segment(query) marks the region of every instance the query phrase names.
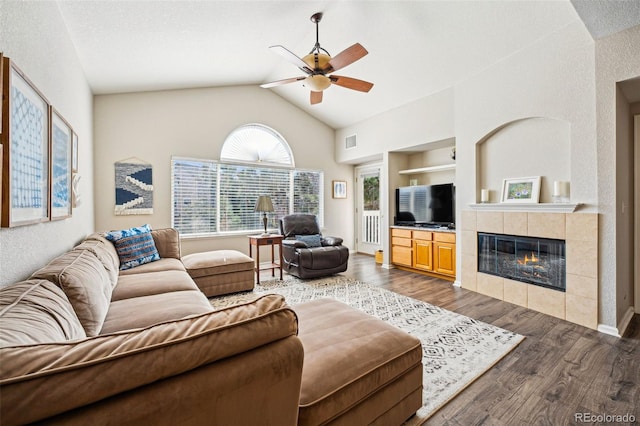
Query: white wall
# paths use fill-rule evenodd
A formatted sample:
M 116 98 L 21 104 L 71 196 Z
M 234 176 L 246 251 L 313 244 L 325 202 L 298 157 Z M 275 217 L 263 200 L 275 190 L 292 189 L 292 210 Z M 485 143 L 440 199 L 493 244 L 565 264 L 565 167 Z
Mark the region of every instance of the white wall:
M 379 158 L 380 154 L 387 151 L 394 151 L 412 147 L 418 145 L 452 138 L 454 134 L 454 118 L 453 109 L 454 93 L 452 89 L 447 89 L 433 95 L 391 110 L 360 123 L 346 128 L 336 130 L 335 146 L 336 150 L 336 161 L 340 162 L 359 163 L 368 158 Z M 357 148 L 345 149 L 345 138 L 355 134 L 357 138 Z
M 96 226 L 98 230 L 118 229 L 149 223 L 154 229 L 171 225 L 171 205 L 170 159 L 172 155 L 197 158 L 218 159 L 223 142 L 231 131 L 244 124 L 258 122 L 274 128 L 285 138 L 291 147 L 297 167 L 325 171 L 325 234 L 343 237 L 347 246 L 354 248 L 353 199 L 353 166 L 339 165 L 334 160 L 334 130 L 276 95 L 271 91 L 252 86 L 242 86 L 150 92 L 96 96 L 94 106 L 96 157 L 95 172 L 96 214 Z M 135 156 L 153 165 L 154 203 L 154 215 L 115 216 L 114 162 Z M 248 241 L 246 236 L 183 239 L 183 253 L 227 248 L 248 252 Z M 333 199 L 331 193 L 331 180 L 346 180 L 348 187 L 348 199 Z
M 602 254 L 600 265 L 601 298 L 606 298 L 600 301 L 611 309 L 601 310 L 601 323 L 611 327 L 619 328 L 621 320 L 632 304 L 629 295 L 629 279 L 626 265 L 632 262 L 631 254 L 623 248 L 629 246 L 626 241 L 633 233 L 628 217 L 631 211 L 627 208 L 622 212 L 622 205 L 630 206 L 631 201 L 627 191 L 623 190 L 633 178 L 628 173 L 626 162 L 618 164 L 625 156 L 628 144 L 628 138 L 617 139 L 617 107 L 621 106 L 617 101 L 617 87 L 616 83 L 640 76 L 640 56 L 637 51 L 640 44 L 640 25 L 597 41 L 595 47 L 597 101 L 596 105 L 597 121 L 598 193 L 600 217 L 600 249 Z M 609 261 L 615 256 L 616 262 Z
M 470 204 L 477 202 L 480 182 L 498 191 L 500 178 L 533 175 L 544 175 L 548 183 L 543 190 L 543 201 L 548 201 L 552 180 L 569 180 L 571 184 L 571 201 L 584 204 L 583 211 L 611 213 L 614 209 L 615 179 L 615 82 L 633 76 L 640 54 L 630 61 L 632 46 L 638 47 L 637 29 L 629 30 L 614 40 L 598 42 L 598 48 L 581 21 L 577 19 L 562 30 L 549 35 L 457 85 L 452 89 L 415 102 L 354 126 L 336 131 L 337 159 L 357 164 L 359 156 L 366 158 L 380 152 L 399 150 L 428 141 L 431 134 L 432 116 L 447 130 L 441 133 L 442 138 L 455 137 L 456 149 L 456 177 L 458 214 Z M 607 261 L 615 250 L 615 215 L 602 218 L 600 254 L 600 324 L 616 326 L 616 299 L 615 264 Z M 607 77 L 598 76 L 598 84 L 605 82 L 608 95 L 605 100 L 601 93 L 604 89 L 598 88 L 598 119 L 596 113 L 596 50 L 601 61 L 611 64 Z M 504 155 L 501 161 L 482 159 L 482 154 L 501 147 L 510 142 L 511 155 Z M 353 150 L 342 150 L 345 136 L 358 134 L 359 146 Z M 393 187 L 392 175 L 399 168 L 387 162 L 390 184 Z M 597 127 L 604 120 L 608 129 L 605 136 Z M 458 237 L 457 256 L 461 260 L 462 239 Z M 513 152 L 527 152 L 520 158 L 513 158 Z M 600 108 L 605 109 L 606 115 L 600 118 Z M 456 275 L 461 279 L 460 264 Z M 536 138 L 546 138 L 535 145 Z M 513 176 L 520 169 L 527 172 Z M 392 187 L 386 192 L 392 198 Z
M 93 180 L 92 95 L 61 16 L 56 2 L 32 2 L 0 1 L 0 49 L 6 57 L 10 57 L 67 120 L 79 136 L 79 172 L 81 176 L 80 189 L 82 204 L 73 210 L 73 217 L 65 220 L 0 230 L 0 285 L 5 285 L 28 277 L 32 272 L 71 247 L 94 229 L 92 184 Z

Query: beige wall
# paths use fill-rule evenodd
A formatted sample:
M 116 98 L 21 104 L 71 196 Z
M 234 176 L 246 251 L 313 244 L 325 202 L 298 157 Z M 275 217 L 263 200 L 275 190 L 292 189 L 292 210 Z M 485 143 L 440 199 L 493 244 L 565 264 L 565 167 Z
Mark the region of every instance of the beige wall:
M 92 103 L 92 96 L 56 2 L 32 2 L 0 1 L 0 50 L 17 64 L 72 126 L 79 136 L 79 157 L 80 189 L 82 204 L 73 210 L 73 217 L 65 220 L 0 230 L 0 285 L 6 285 L 27 277 L 36 269 L 42 266 L 49 260 L 70 248 L 87 234 L 93 231 L 93 195 L 92 191 L 93 173 Z
M 197 158 L 218 159 L 223 142 L 231 131 L 241 125 L 254 122 L 261 123 L 274 128 L 287 140 L 293 152 L 296 167 L 323 170 L 325 174 L 325 234 L 342 236 L 350 248 L 354 247 L 353 200 L 353 166 L 339 165 L 334 160 L 334 130 L 280 98 L 271 91 L 252 86 L 236 87 L 209 88 L 95 96 L 94 104 L 95 136 L 95 161 L 96 225 L 97 230 L 118 229 L 148 223 L 154 228 L 171 226 L 171 204 L 170 160 L 172 155 Z M 115 216 L 113 212 L 115 200 L 114 185 L 114 163 L 134 156 L 153 165 L 154 215 Z M 244 236 L 223 236 L 183 240 L 183 253 L 224 248 L 230 248 L 248 252 L 248 239 Z M 349 199 L 331 199 L 331 180 L 347 180 Z

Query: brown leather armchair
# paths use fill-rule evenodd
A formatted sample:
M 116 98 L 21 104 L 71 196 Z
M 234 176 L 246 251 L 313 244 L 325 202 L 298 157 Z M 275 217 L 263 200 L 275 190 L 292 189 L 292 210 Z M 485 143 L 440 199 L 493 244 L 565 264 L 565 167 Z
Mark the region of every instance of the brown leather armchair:
M 280 232 L 284 236 L 283 245 L 284 271 L 303 279 L 331 275 L 345 271 L 348 263 L 349 252 L 348 248 L 342 245 L 342 238 L 336 237 L 322 236 L 319 227 L 316 216 L 309 214 L 294 214 L 283 217 L 280 221 Z

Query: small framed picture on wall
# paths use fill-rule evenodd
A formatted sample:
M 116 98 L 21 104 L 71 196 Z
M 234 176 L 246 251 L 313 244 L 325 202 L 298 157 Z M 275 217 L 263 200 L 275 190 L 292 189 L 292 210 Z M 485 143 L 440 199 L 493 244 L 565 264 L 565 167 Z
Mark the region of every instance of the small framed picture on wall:
M 333 192 L 332 194 L 333 198 L 340 199 L 347 198 L 347 181 L 335 180 L 331 182 L 333 187 Z

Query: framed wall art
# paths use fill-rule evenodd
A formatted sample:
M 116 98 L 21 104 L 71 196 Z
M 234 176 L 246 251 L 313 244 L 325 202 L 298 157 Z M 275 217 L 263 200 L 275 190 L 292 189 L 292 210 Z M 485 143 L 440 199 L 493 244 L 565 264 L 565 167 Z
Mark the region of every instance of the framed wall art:
M 346 181 L 337 180 L 333 180 L 335 181 L 332 181 L 333 190 L 332 197 L 335 198 L 339 199 L 343 198 L 347 198 L 347 185 Z
M 503 179 L 501 202 L 504 203 L 538 203 L 539 201 L 541 176 L 536 176 L 532 177 L 514 178 Z
M 42 93 L 36 88 L 9 58 L 4 57 L 2 61 L 3 122 L 2 137 L 4 164 L 2 171 L 2 208 L 0 224 L 4 227 L 11 227 L 41 222 L 49 220 L 49 136 L 50 132 L 49 117 L 49 103 Z
M 73 174 L 78 172 L 78 135 L 74 132 L 73 131 L 72 144 L 72 170 Z
M 50 174 L 51 178 L 51 219 L 54 220 L 70 217 L 72 213 L 72 198 L 71 194 L 72 182 L 72 144 L 73 132 L 70 125 L 58 112 L 55 108 L 51 107 L 50 121 L 51 125 L 51 170 Z

